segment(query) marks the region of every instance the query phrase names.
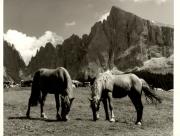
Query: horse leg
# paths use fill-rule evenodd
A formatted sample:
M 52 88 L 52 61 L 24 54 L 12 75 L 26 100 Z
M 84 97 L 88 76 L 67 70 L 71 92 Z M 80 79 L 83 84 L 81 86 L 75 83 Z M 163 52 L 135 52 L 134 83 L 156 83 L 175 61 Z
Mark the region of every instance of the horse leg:
M 143 112 L 143 107 L 141 99 L 141 94 L 139 94 L 139 93 L 135 91 L 131 91 L 128 95 L 129 96 L 131 100 L 134 105 L 137 112 L 137 119 L 135 124 L 140 125 L 141 125 L 142 118 Z
M 108 98 L 110 111 L 111 115 L 110 122 L 115 122 L 115 118 L 113 110 L 113 106 L 112 97 L 112 92 L 108 92 Z
M 43 110 L 43 106 L 44 106 L 47 94 L 48 93 L 42 93 L 42 99 L 40 100 L 41 114 L 41 118 L 47 119 L 47 117 Z
M 99 109 L 96 113 L 97 120 L 101 119 L 100 118 L 99 111 Z
M 107 99 L 105 97 L 102 101 L 103 103 L 105 112 L 106 120 L 109 120 L 109 117 L 107 104 Z
M 60 117 L 59 111 L 60 105 L 59 94 L 55 94 L 56 107 L 57 111 L 56 118 L 57 120 L 61 120 L 61 115 Z
M 30 118 L 30 108 L 31 107 L 30 103 L 31 105 L 30 101 L 32 100 L 29 99 L 27 112 L 26 113 L 26 117 L 29 118 Z

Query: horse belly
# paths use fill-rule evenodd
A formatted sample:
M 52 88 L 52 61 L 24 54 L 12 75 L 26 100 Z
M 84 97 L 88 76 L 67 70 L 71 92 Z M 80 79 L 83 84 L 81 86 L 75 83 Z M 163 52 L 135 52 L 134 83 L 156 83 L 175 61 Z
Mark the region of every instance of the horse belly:
M 43 90 L 50 94 L 60 93 L 60 91 L 62 88 L 63 87 L 59 84 L 55 82 L 47 81 L 49 82 L 41 82 L 41 88 L 40 86 L 41 90 Z
M 118 87 L 114 86 L 112 94 L 113 96 L 113 98 L 121 98 L 127 96 L 128 92 L 128 91 L 123 88 Z

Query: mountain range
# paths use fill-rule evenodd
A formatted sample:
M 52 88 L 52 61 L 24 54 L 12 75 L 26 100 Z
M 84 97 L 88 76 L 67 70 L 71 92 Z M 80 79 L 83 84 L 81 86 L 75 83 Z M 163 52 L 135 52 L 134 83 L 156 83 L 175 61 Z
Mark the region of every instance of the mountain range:
M 12 49 L 6 49 L 10 47 L 6 41 L 4 43 L 4 69 L 6 69 L 6 73 L 16 81 L 18 81 L 24 77 L 32 77 L 33 73 L 38 69 L 44 67 L 48 68 L 65 67 L 69 72 L 73 79 L 77 79 L 83 81 L 87 80 L 96 76 L 97 73 L 102 72 L 108 69 L 117 69 L 121 71 L 128 71 L 133 69 L 137 67 L 143 67 L 147 66 L 147 62 L 155 62 L 154 58 L 163 58 L 168 59 L 173 57 L 173 45 L 174 29 L 171 27 L 144 19 L 133 14 L 123 10 L 117 7 L 113 6 L 107 19 L 102 21 L 97 22 L 93 25 L 89 34 L 85 34 L 81 37 L 74 34 L 68 38 L 61 44 L 54 46 L 52 43 L 48 42 L 45 47 L 41 47 L 37 52 L 35 56 L 31 58 L 28 66 L 25 66 L 21 56 L 13 53 Z M 168 72 L 173 73 L 173 60 L 172 58 L 170 63 L 169 62 Z M 161 73 L 161 69 L 163 69 L 163 64 L 162 67 L 158 67 L 160 70 L 157 72 Z M 14 57 L 14 55 L 19 57 Z

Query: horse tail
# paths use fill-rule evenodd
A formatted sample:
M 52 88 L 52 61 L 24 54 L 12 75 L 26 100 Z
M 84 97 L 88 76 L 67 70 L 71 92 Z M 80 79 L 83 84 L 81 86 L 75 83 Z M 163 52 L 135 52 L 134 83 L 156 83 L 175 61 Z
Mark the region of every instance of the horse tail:
M 154 102 L 154 98 L 157 102 L 162 103 L 162 99 L 158 96 L 157 97 L 157 93 L 156 95 L 155 93 L 150 87 L 144 79 L 141 79 L 142 85 L 142 91 L 144 92 L 147 102 L 148 100 L 149 99 L 153 104 Z
M 31 94 L 29 100 L 29 104 L 32 106 L 37 106 L 39 101 L 40 101 L 41 97 L 40 88 L 39 83 L 40 71 L 38 71 L 34 74 L 31 90 Z

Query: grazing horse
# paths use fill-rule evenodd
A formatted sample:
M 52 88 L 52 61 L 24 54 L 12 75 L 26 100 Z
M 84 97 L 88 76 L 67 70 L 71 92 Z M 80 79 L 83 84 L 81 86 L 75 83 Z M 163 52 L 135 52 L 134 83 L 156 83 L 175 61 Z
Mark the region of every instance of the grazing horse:
M 103 102 L 106 118 L 106 120 L 108 120 L 111 122 L 115 122 L 115 117 L 113 111 L 113 107 L 112 98 L 120 98 L 124 97 L 128 95 L 136 109 L 137 113 L 137 117 L 136 124 L 141 125 L 141 123 L 143 112 L 143 107 L 141 99 L 142 91 L 144 92 L 145 96 L 151 100 L 155 99 L 157 101 L 161 104 L 161 99 L 153 92 L 150 89 L 149 85 L 144 80 L 137 77 L 136 75 L 132 74 L 124 74 L 114 75 L 110 72 L 106 72 L 97 76 L 91 88 L 91 96 L 90 100 L 91 106 L 90 104 L 93 114 L 93 120 L 95 121 L 100 118 L 99 117 L 99 113 L 98 113 L 101 101 Z M 107 102 L 109 102 L 109 107 L 111 115 L 111 118 L 109 118 Z
M 47 69 L 43 68 L 38 70 L 34 75 L 32 84 L 31 93 L 28 104 L 28 107 L 26 115 L 28 117 L 30 117 L 30 107 L 32 106 L 36 106 L 38 103 L 39 101 L 40 105 L 41 113 L 41 117 L 46 119 L 47 117 L 44 112 L 43 109 L 44 104 L 46 99 L 47 94 L 54 94 L 56 103 L 57 114 L 56 115 L 57 120 L 61 120 L 66 121 L 68 120 L 68 116 L 72 103 L 73 99 L 74 99 L 73 95 L 73 91 L 72 82 L 71 78 L 68 72 L 65 68 L 61 67 L 60 67 L 56 69 Z M 61 117 L 59 113 L 60 104 L 59 95 L 61 96 L 61 109 L 62 107 L 61 113 Z

